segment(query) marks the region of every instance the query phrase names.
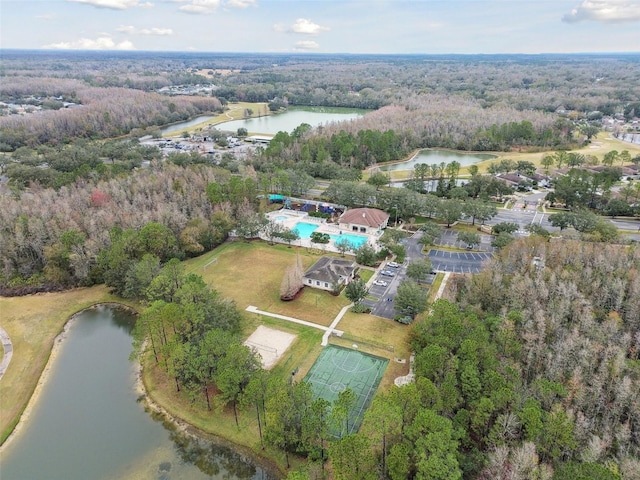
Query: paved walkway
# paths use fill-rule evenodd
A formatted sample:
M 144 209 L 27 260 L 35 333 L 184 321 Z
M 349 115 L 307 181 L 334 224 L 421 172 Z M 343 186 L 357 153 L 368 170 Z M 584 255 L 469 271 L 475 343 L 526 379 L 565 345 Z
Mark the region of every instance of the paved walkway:
M 4 351 L 3 357 L 0 366 L 0 378 L 1 380 L 10 362 L 12 357 L 13 349 L 12 343 L 9 336 L 5 330 L 0 326 L 0 338 Z
M 250 305 L 245 310 L 249 312 L 271 317 L 314 328 L 322 330 L 325 332 L 323 336 L 322 346 L 326 346 L 328 343 L 328 338 L 333 332 L 338 336 L 342 336 L 344 332 L 335 328 L 346 312 L 352 305 L 349 305 L 343 308 L 329 327 L 327 327 L 314 323 L 288 316 L 272 313 L 258 309 L 257 307 Z
M 324 333 L 321 345 L 324 346 L 328 345 L 328 340 L 330 335 L 335 331 L 337 336 L 342 336 L 342 332 L 338 330 L 335 330 L 335 328 L 338 324 L 344 315 L 353 305 L 352 303 L 342 308 L 329 327 Z

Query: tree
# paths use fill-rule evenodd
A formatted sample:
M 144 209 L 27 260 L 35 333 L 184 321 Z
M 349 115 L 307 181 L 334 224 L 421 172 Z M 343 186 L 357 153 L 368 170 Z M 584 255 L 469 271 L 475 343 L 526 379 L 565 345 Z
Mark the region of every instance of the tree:
M 368 295 L 368 290 L 365 283 L 361 279 L 357 279 L 348 283 L 345 288 L 345 296 L 352 302 L 357 305 L 363 299 Z
M 375 250 L 368 242 L 364 242 L 360 247 L 356 249 L 355 254 L 355 259 L 358 264 L 368 266 L 372 266 L 376 264 L 377 259 L 377 255 Z
M 532 234 L 533 235 L 537 235 L 545 238 L 549 238 L 551 236 L 550 232 L 540 225 L 541 224 L 534 223 L 525 226 L 525 230 Z
M 378 478 L 374 460 L 369 439 L 363 435 L 359 434 L 351 434 L 331 443 L 329 453 L 332 463 L 336 480 L 375 480 Z
M 398 287 L 395 300 L 396 309 L 403 315 L 413 318 L 418 314 L 425 311 L 428 305 L 428 293 L 416 283 L 412 281 L 403 281 Z
M 545 173 L 549 174 L 549 169 L 554 163 L 554 156 L 552 155 L 546 155 L 542 158 L 541 163 L 545 170 Z
M 303 275 L 304 277 L 304 272 L 301 259 L 299 255 L 297 255 L 293 264 L 286 268 L 280 287 L 280 299 L 287 301 L 295 299 L 298 293 L 304 286 Z
M 353 250 L 353 245 L 347 238 L 343 238 L 336 241 L 335 242 L 335 246 L 339 253 L 344 257 L 345 253 L 350 250 Z
M 237 131 L 236 135 L 240 138 L 244 138 L 248 136 L 248 131 L 246 128 L 242 127 L 241 127 L 237 129 Z
M 390 177 L 381 172 L 374 172 L 367 180 L 367 184 L 374 186 L 378 191 L 382 187 L 388 185 L 390 182 Z
M 568 227 L 573 225 L 574 221 L 575 214 L 572 212 L 557 212 L 549 215 L 548 219 L 552 226 L 559 228 L 562 230 L 566 229 Z
M 237 405 L 238 401 L 241 397 L 255 372 L 259 370 L 261 364 L 259 360 L 249 347 L 243 345 L 238 343 L 234 343 L 227 348 L 224 356 L 218 363 L 215 380 L 220 393 L 217 398 L 222 405 L 232 404 L 236 425 L 238 427 Z
M 419 240 L 419 243 L 425 246 L 433 245 L 435 240 L 440 237 L 442 233 L 442 229 L 436 224 L 432 222 L 426 222 L 421 228 L 423 233 Z
M 438 216 L 442 218 L 446 223 L 448 229 L 451 225 L 451 224 L 457 221 L 461 218 L 463 210 L 462 206 L 459 201 L 451 200 L 443 200 L 440 205 L 438 212 Z
M 353 425 L 349 426 L 349 419 L 357 399 L 355 392 L 351 388 L 347 388 L 338 393 L 338 397 L 334 401 L 331 413 L 332 419 L 336 428 L 335 434 L 339 437 L 343 437 L 345 435 L 349 435 L 351 428 L 352 430 Z
M 492 227 L 492 233 L 496 234 L 496 235 L 504 232 L 510 234 L 514 233 L 519 229 L 519 225 L 513 222 L 500 222 Z
M 475 246 L 480 245 L 481 241 L 480 235 L 474 232 L 463 231 L 458 233 L 457 238 L 461 241 L 465 243 L 472 248 Z
M 505 247 L 511 243 L 514 239 L 514 237 L 510 234 L 506 232 L 501 232 L 494 238 L 492 242 L 492 246 L 497 247 L 495 248 L 501 249 Z
M 431 272 L 433 268 L 431 262 L 428 258 L 422 259 L 424 260 L 410 262 L 406 270 L 406 274 L 409 278 L 418 283 L 424 280 Z
M 291 243 L 294 241 L 301 239 L 297 230 L 285 227 L 278 233 L 278 237 L 282 239 L 283 241 L 287 242 L 288 246 L 291 247 Z

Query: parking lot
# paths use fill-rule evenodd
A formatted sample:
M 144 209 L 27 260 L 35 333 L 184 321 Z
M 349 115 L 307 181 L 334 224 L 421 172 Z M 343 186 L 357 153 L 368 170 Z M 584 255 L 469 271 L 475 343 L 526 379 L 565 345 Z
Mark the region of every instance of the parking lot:
M 453 252 L 441 250 L 434 250 L 432 249 L 429 254 L 434 270 L 443 272 L 462 273 L 477 273 L 481 271 L 483 262 L 493 257 L 492 254 L 483 252 Z

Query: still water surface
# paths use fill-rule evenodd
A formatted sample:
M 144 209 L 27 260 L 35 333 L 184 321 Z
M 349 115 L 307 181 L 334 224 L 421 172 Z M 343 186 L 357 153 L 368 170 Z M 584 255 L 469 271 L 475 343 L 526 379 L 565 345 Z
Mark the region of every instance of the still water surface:
M 3 452 L 0 473 L 1 480 L 70 479 L 157 479 L 170 480 L 185 479 L 274 480 L 268 473 L 231 449 L 183 435 L 146 411 L 136 398 L 134 365 L 128 360 L 132 347 L 131 329 L 134 317 L 123 310 L 103 306 L 81 313 L 72 323 L 38 401 L 29 418 Z
M 377 167 L 380 171 L 390 171 L 413 170 L 416 164 L 439 164 L 443 163 L 447 164 L 456 161 L 462 166 L 466 166 L 490 159 L 497 158 L 497 156 L 492 154 L 468 153 L 462 153 L 443 150 L 431 149 L 422 149 L 413 157 L 407 161 L 390 164 L 382 164 Z
M 334 122 L 353 120 L 363 116 L 368 110 L 341 108 L 317 107 L 290 107 L 287 111 L 272 115 L 226 122 L 215 125 L 220 130 L 234 132 L 239 128 L 246 128 L 249 134 L 257 134 L 274 135 L 281 131 L 290 133 L 302 123 L 306 123 L 314 127 L 322 126 Z M 161 131 L 162 135 L 170 134 L 212 119 L 214 117 L 201 116 L 188 121 L 162 128 Z

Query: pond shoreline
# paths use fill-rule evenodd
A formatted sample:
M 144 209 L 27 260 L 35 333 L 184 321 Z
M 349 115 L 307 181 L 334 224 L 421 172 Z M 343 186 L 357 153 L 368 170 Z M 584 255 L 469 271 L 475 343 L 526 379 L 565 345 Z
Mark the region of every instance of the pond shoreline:
M 234 450 L 254 465 L 263 469 L 270 475 L 276 478 L 283 478 L 283 473 L 274 462 L 267 458 L 258 455 L 248 447 L 238 445 L 227 439 L 201 430 L 178 417 L 169 413 L 163 406 L 155 402 L 146 390 L 142 377 L 142 365 L 136 361 L 135 373 L 134 390 L 143 401 L 148 414 L 159 414 L 181 433 L 190 437 L 205 441 Z M 36 385 L 26 405 L 13 429 L 0 447 L 0 454 L 4 453 L 21 433 L 41 399 L 44 389 L 50 380 L 52 370 L 59 356 L 65 340 L 75 322 L 84 312 L 102 307 L 124 310 L 138 316 L 139 312 L 134 308 L 128 305 L 116 302 L 100 302 L 83 309 L 70 316 L 54 339 L 49 356 Z
M 49 380 L 51 371 L 57 359 L 64 340 L 67 338 L 69 330 L 75 321 L 83 312 L 101 307 L 102 306 L 124 309 L 137 315 L 138 313 L 135 309 L 127 305 L 113 302 L 101 302 L 90 306 L 79 311 L 71 315 L 53 341 L 52 347 L 45 365 L 33 391 L 26 405 L 12 431 L 0 446 L 0 454 L 5 450 L 14 438 L 18 436 L 24 425 L 29 419 L 33 410 L 40 399 L 43 390 Z

